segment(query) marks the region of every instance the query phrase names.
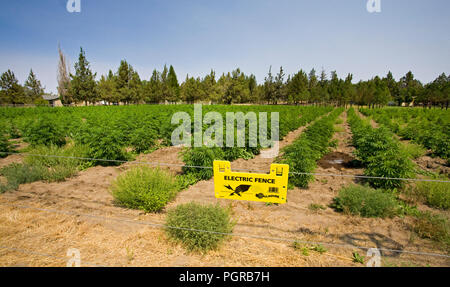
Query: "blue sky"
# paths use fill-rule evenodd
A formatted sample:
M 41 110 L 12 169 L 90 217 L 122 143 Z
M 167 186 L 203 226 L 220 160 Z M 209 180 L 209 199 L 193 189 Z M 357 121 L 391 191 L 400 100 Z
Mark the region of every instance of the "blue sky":
M 32 67 L 48 91 L 56 92 L 57 48 L 59 42 L 73 67 L 77 58 L 80 46 L 84 48 L 94 71 L 103 75 L 110 69 L 116 70 L 121 59 L 125 59 L 137 69 L 143 79 L 148 79 L 154 67 L 159 70 L 166 64 L 174 66 L 180 82 L 188 75 L 203 76 L 213 68 L 218 75 L 238 67 L 246 73 L 256 74 L 258 82 L 262 82 L 270 66 L 277 72 L 281 65 L 289 75 L 301 69 L 308 71 L 312 68 L 320 71 L 322 67 L 328 72 L 335 70 L 341 78 L 351 71 L 354 75 L 354 80 L 365 80 L 377 75 L 385 75 L 390 69 L 398 79 L 411 69 L 421 82 L 429 82 L 442 72 L 450 73 L 450 16 L 450 0 L 381 0 L 381 13 L 368 13 L 365 0 L 280 0 L 276 1 L 256 0 L 127 0 L 81 0 L 81 13 L 69 13 L 66 9 L 67 0 L 0 0 L 0 73 L 11 68 L 22 83 Z

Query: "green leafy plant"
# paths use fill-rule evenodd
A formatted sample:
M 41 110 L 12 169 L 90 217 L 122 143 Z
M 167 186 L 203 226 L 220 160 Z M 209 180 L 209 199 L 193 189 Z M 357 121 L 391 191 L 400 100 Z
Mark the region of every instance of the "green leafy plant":
M 356 148 L 356 154 L 359 159 L 366 168 L 364 172 L 367 176 L 373 177 L 392 178 L 390 179 L 382 179 L 372 178 L 367 180 L 373 187 L 387 189 L 392 189 L 404 187 L 405 182 L 400 179 L 391 179 L 394 178 L 408 178 L 413 176 L 413 164 L 407 154 L 401 150 L 399 142 L 395 140 L 394 136 L 388 129 L 383 127 L 376 129 L 372 128 L 370 124 L 360 118 L 355 112 L 352 107 L 348 112 L 350 126 L 353 134 L 353 143 Z
M 35 146 L 40 145 L 54 145 L 61 146 L 66 143 L 65 135 L 66 136 L 64 129 L 56 118 L 52 118 L 46 115 L 42 115 L 36 120 L 31 120 L 25 128 L 24 135 L 26 141 Z
M 230 216 L 230 211 L 223 208 L 218 205 L 202 205 L 193 202 L 179 205 L 173 209 L 169 210 L 166 217 L 166 229 L 168 236 L 176 241 L 181 242 L 189 251 L 202 252 L 217 248 L 222 241 L 227 237 L 226 233 L 231 233 L 234 225 Z
M 403 143 L 401 147 L 402 151 L 411 158 L 414 159 L 416 159 L 425 155 L 427 151 L 426 150 L 426 149 L 421 146 L 417 144 L 411 143 Z
M 189 149 L 184 150 L 182 154 L 183 160 L 187 166 L 182 168 L 185 174 L 192 174 L 199 180 L 205 180 L 210 179 L 213 175 L 213 171 L 212 169 L 214 160 L 220 160 L 225 158 L 225 154 L 222 149 L 217 147 L 213 148 L 204 147 L 195 148 Z M 206 168 L 195 168 L 195 166 L 207 167 L 211 167 L 210 169 Z
M 325 210 L 326 208 L 326 207 L 320 204 L 313 203 L 309 205 L 308 208 L 313 211 Z
M 342 113 L 343 109 L 339 108 L 334 110 L 328 115 L 318 120 L 308 127 L 297 140 L 296 139 L 292 145 L 286 147 L 283 151 L 284 153 L 281 162 L 284 163 L 289 164 L 292 170 L 301 174 L 293 173 L 289 175 L 289 181 L 296 186 L 301 187 L 307 187 L 309 182 L 313 179 L 313 176 L 308 174 L 313 172 L 316 167 L 316 163 L 323 155 L 327 153 L 330 145 L 330 140 L 334 132 L 334 122 L 338 116 Z
M 43 179 L 51 182 L 56 181 L 62 181 L 75 175 L 79 170 L 91 166 L 92 162 L 81 159 L 87 157 L 88 147 L 81 145 L 76 145 L 72 144 L 60 147 L 54 145 L 46 146 L 37 146 L 30 151 L 30 155 L 26 156 L 24 160 L 28 165 L 42 168 L 46 171 Z
M 413 227 L 414 232 L 422 238 L 430 239 L 436 242 L 441 244 L 444 249 L 448 252 L 450 252 L 450 225 L 447 219 L 440 215 L 436 215 L 429 212 L 421 212 L 415 217 L 415 221 Z
M 339 191 L 339 195 L 334 199 L 334 203 L 331 205 L 338 211 L 345 212 L 350 214 L 357 215 L 364 217 L 393 217 L 399 213 L 399 205 L 394 194 L 392 192 L 373 189 L 372 188 L 358 185 L 352 185 L 343 188 Z
M 113 183 L 111 188 L 113 197 L 114 197 L 117 203 L 130 208 L 141 209 L 147 212 L 158 212 L 162 210 L 168 202 L 172 200 L 176 195 L 180 187 L 176 178 L 167 171 L 160 169 L 155 169 L 145 166 L 140 167 L 136 167 L 119 176 Z
M 309 256 L 309 252 L 310 250 L 307 246 L 303 246 L 302 244 L 296 241 L 294 241 L 292 247 L 297 250 L 301 251 L 302 255 L 307 256 Z
M 441 209 L 448 210 L 450 207 L 450 194 L 449 187 L 447 183 L 435 182 L 418 182 L 414 188 L 416 193 L 417 194 L 424 199 L 427 205 Z
M 26 164 L 18 164 L 14 163 L 0 169 L 0 175 L 6 178 L 7 183 L 0 183 L 0 193 L 11 190 L 16 190 L 19 186 L 21 184 L 29 183 L 37 181 L 44 179 L 47 171 L 42 167 L 38 166 L 33 166 Z
M 123 161 L 129 160 L 123 146 L 122 147 L 120 143 L 122 142 L 120 134 L 116 131 L 112 129 L 104 128 L 92 128 L 88 137 L 87 144 L 89 147 L 89 157 L 97 159 L 104 159 L 108 161 L 97 161 L 94 163 L 105 166 L 112 165 L 120 165 L 122 160 Z
M 317 245 L 315 245 L 312 247 L 310 249 L 321 254 L 325 253 L 326 251 L 327 253 L 327 250 L 323 245 L 319 244 Z
M 135 152 L 140 153 L 146 152 L 152 149 L 152 148 L 155 144 L 157 139 L 157 132 L 149 128 L 141 128 L 133 131 L 130 138 L 130 145 L 134 148 Z
M 6 136 L 0 133 L 0 158 L 3 158 L 9 155 L 6 153 L 11 152 L 11 146 Z M 1 153 L 1 152 L 5 152 L 5 153 Z
M 354 263 L 357 263 L 364 264 L 365 257 L 360 255 L 358 252 L 353 252 L 352 255 L 352 259 Z

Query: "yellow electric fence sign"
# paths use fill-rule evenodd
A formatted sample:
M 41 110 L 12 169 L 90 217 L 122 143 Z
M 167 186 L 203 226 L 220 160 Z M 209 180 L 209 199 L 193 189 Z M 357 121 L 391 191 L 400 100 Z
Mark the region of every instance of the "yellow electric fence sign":
M 270 173 L 266 174 L 244 173 L 231 171 L 231 164 L 227 161 L 214 161 L 214 176 L 215 194 L 216 198 L 240 200 L 274 203 L 286 203 L 289 170 L 289 166 L 285 164 L 271 164 Z

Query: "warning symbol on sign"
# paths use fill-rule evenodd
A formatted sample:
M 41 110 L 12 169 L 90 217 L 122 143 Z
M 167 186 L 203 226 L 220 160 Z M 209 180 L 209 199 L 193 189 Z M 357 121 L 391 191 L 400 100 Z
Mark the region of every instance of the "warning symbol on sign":
M 231 171 L 231 164 L 227 161 L 214 161 L 214 176 L 215 194 L 216 198 L 252 201 L 274 203 L 286 203 L 289 168 L 289 166 L 284 164 L 272 164 L 269 173 L 265 174 L 234 172 Z

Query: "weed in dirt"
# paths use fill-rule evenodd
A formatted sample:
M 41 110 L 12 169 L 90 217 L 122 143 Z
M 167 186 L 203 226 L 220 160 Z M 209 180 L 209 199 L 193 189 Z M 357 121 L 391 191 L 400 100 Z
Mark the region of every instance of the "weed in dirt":
M 431 212 L 420 212 L 415 218 L 413 227 L 413 231 L 421 238 L 430 239 L 441 245 L 441 246 L 446 252 L 450 252 L 450 225 L 448 220 L 444 216 L 432 214 Z
M 294 241 L 292 247 L 297 250 L 298 250 L 303 254 L 301 255 L 308 256 L 309 256 L 309 253 L 310 249 L 306 246 L 304 246 L 300 243 L 296 241 Z
M 354 263 L 357 263 L 364 264 L 364 261 L 365 257 L 360 255 L 358 252 L 353 252 L 352 255 L 352 259 Z
M 312 247 L 310 249 L 321 254 L 322 254 L 328 251 L 323 245 L 319 244 L 317 245 L 315 245 Z
M 373 189 L 372 188 L 358 185 L 351 185 L 340 190 L 338 195 L 331 206 L 337 210 L 343 212 L 364 217 L 379 217 L 383 218 L 388 217 L 393 217 L 399 213 L 399 204 L 395 196 L 392 192 Z
M 7 182 L 5 183 L 0 183 L 0 193 L 12 190 L 16 190 L 19 186 L 21 184 L 29 183 L 41 180 L 43 180 L 47 172 L 44 168 L 36 166 L 32 166 L 27 164 L 18 164 L 14 163 L 5 167 L 0 170 L 0 175 L 5 177 Z
M 149 212 L 158 212 L 162 210 L 166 204 L 174 198 L 179 190 L 180 187 L 176 177 L 164 170 L 157 168 L 155 169 L 145 166 L 134 168 L 119 176 L 112 185 L 112 193 L 117 203 L 118 203 L 129 208 L 140 209 Z
M 227 237 L 226 233 L 231 233 L 235 222 L 232 222 L 229 210 L 223 208 L 218 205 L 202 205 L 192 202 L 186 204 L 182 204 L 168 211 L 166 218 L 166 231 L 170 238 L 182 243 L 187 250 L 197 252 L 203 253 L 217 248 L 222 241 Z
M 25 157 L 24 162 L 32 166 L 40 167 L 47 170 L 45 174 L 44 179 L 50 182 L 61 181 L 73 176 L 80 170 L 89 167 L 92 163 L 88 161 L 77 159 L 80 158 L 87 157 L 88 147 L 81 145 L 75 145 L 72 143 L 63 147 L 59 147 L 55 145 L 43 146 L 38 146 L 29 151 L 30 154 L 43 155 L 41 156 L 34 156 L 30 155 Z
M 320 204 L 312 203 L 308 206 L 309 210 L 314 211 L 325 210 L 326 208 L 326 207 Z
M 405 194 L 408 200 L 413 202 L 418 201 L 424 202 L 431 207 L 434 207 L 439 209 L 448 210 L 450 207 L 450 194 L 447 183 L 433 182 L 419 182 L 414 186 L 410 187 L 405 190 Z

